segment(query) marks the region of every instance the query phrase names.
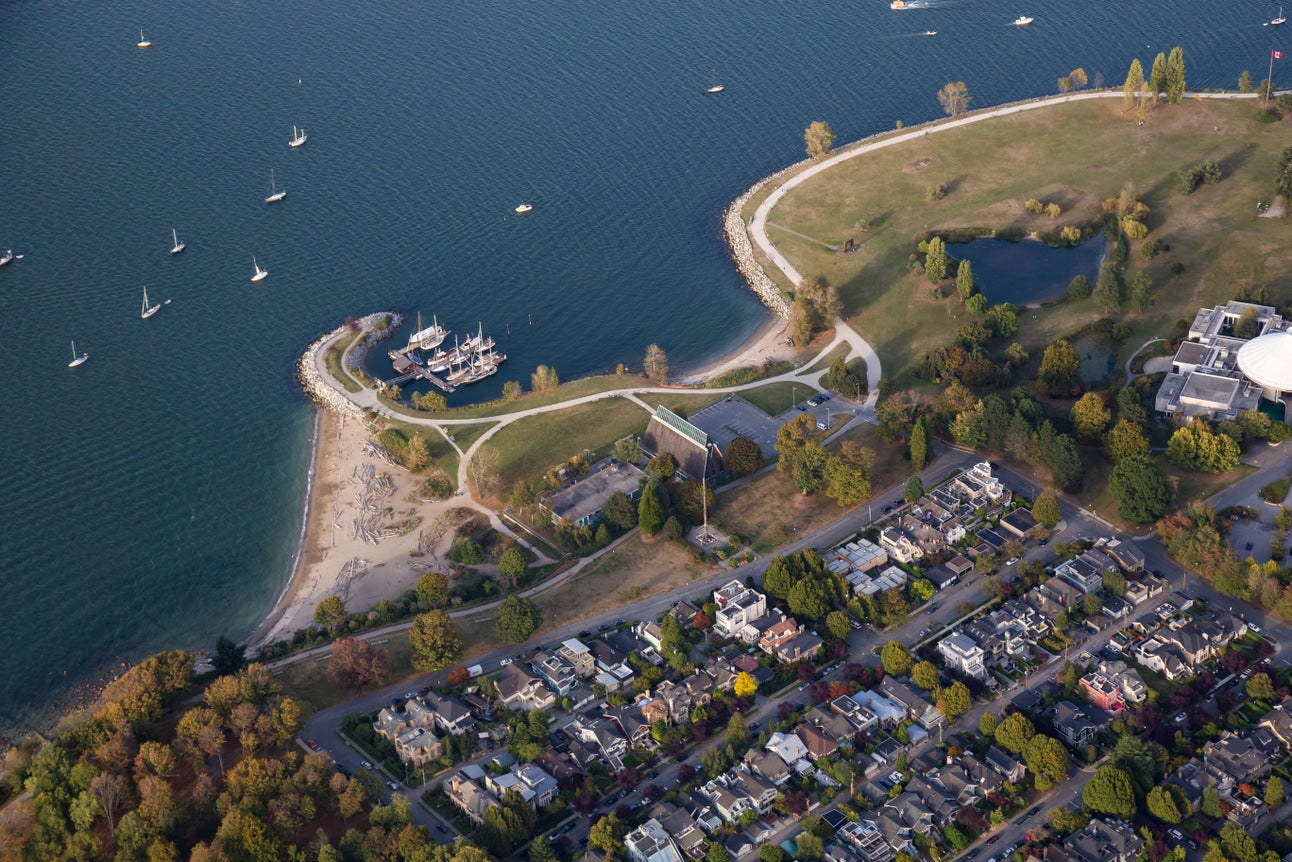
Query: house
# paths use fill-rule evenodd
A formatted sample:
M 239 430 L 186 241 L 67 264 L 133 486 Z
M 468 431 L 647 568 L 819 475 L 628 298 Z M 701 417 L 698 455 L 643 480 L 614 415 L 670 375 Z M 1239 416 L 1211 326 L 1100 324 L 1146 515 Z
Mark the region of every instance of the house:
M 943 657 L 948 667 L 964 675 L 984 680 L 987 675 L 983 650 L 972 638 L 960 633 L 955 633 L 937 643 L 937 650 Z
M 877 810 L 876 824 L 895 851 L 912 853 L 915 835 L 925 835 L 931 832 L 936 825 L 934 816 L 914 793 L 904 792 Z
M 1148 692 L 1147 686 L 1140 674 L 1124 662 L 1117 660 L 1101 660 L 1096 669 L 1119 687 L 1124 701 L 1131 703 L 1141 703 L 1147 698 Z
M 994 745 L 989 747 L 984 756 L 986 764 L 993 769 L 1007 781 L 1016 784 L 1022 780 L 1026 773 L 1026 769 L 1023 764 Z
M 854 570 L 860 572 L 868 572 L 882 567 L 888 563 L 888 556 L 886 551 L 877 545 L 865 539 L 860 539 L 835 549 L 835 560 L 843 561 L 846 565 L 845 570 Z M 827 560 L 828 564 L 834 560 Z
M 953 572 L 944 564 L 939 564 L 925 571 L 922 576 L 933 584 L 936 589 L 943 590 L 959 581 L 960 576 Z
M 893 848 L 888 844 L 874 820 L 862 819 L 845 823 L 836 833 L 839 838 L 857 851 L 865 862 L 892 862 L 894 855 Z
M 511 771 L 500 774 L 487 774 L 485 780 L 486 789 L 500 799 L 508 792 L 515 792 L 536 810 L 547 806 L 555 799 L 558 792 L 557 780 L 537 764 L 530 763 L 522 766 L 514 766 Z
M 1128 823 L 1117 820 L 1105 820 L 1093 819 L 1086 828 L 1074 833 L 1061 843 L 1073 862 L 1136 862 L 1144 845 L 1143 840 Z
M 624 847 L 627 859 L 631 862 L 682 862 L 681 852 L 671 836 L 661 823 L 652 817 L 628 833 L 624 838 Z
M 743 758 L 742 763 L 747 770 L 776 786 L 784 784 L 791 774 L 787 764 L 773 751 L 760 751 L 755 747 L 751 747 Z
M 1292 697 L 1286 698 L 1261 717 L 1257 726 L 1270 732 L 1285 749 L 1292 748 Z
M 670 836 L 684 855 L 694 858 L 704 857 L 707 847 L 705 834 L 685 808 L 670 802 L 660 802 L 650 812 L 651 818 L 657 821 Z
M 662 631 L 659 624 L 652 620 L 643 620 L 633 625 L 632 629 L 635 634 L 653 648 L 657 650 L 662 649 Z
M 1039 586 L 1035 591 L 1057 603 L 1064 608 L 1072 607 L 1077 604 L 1084 593 L 1063 577 L 1052 577 Z
M 929 700 L 905 682 L 886 676 L 879 686 L 886 696 L 901 703 L 905 707 L 906 715 L 928 730 L 945 723 L 944 717 Z
M 438 760 L 444 753 L 443 745 L 431 729 L 424 727 L 410 727 L 394 739 L 394 747 L 399 758 L 417 769 L 432 761 Z
M 1076 588 L 1083 594 L 1090 594 L 1099 590 L 1102 586 L 1102 572 L 1094 562 L 1088 559 L 1086 554 L 1077 557 L 1063 562 L 1055 570 L 1055 574 Z
M 495 685 L 497 695 L 502 705 L 508 709 L 529 711 L 536 709 L 546 709 L 554 704 L 556 698 L 552 691 L 546 688 L 538 677 L 530 675 L 518 664 L 514 663 L 503 667 Z
M 445 787 L 447 797 L 474 825 L 482 825 L 484 815 L 489 809 L 499 807 L 499 800 L 483 788 L 482 784 L 485 774 L 478 766 L 465 767 L 459 772 L 450 777 Z M 470 776 L 478 773 L 478 778 L 474 779 Z
M 901 528 L 889 526 L 883 529 L 880 535 L 880 545 L 886 552 L 889 558 L 900 563 L 909 564 L 914 562 L 924 556 L 924 552 L 914 538 Z
M 784 619 L 768 628 L 762 635 L 758 643 L 759 649 L 768 654 L 775 654 L 781 645 L 793 640 L 804 633 L 805 629 L 792 617 L 785 617 Z
M 578 678 L 573 668 L 567 663 L 554 651 L 549 651 L 541 654 L 531 661 L 531 667 L 557 695 L 564 696 L 577 684 Z
M 475 726 L 475 719 L 470 710 L 467 706 L 455 698 L 442 696 L 432 691 L 423 696 L 424 701 L 429 709 L 433 712 L 436 727 L 446 733 L 455 735 L 468 732 Z
M 807 747 L 799 736 L 794 733 L 786 734 L 777 731 L 771 735 L 765 747 L 770 752 L 775 753 L 790 769 L 795 769 L 809 758 L 809 752 Z
M 673 456 L 679 470 L 685 477 L 696 479 L 704 478 L 713 479 L 722 469 L 722 456 L 717 446 L 704 431 L 660 404 L 651 419 L 641 439 L 642 448 L 656 455 L 669 454 Z
M 755 619 L 748 621 L 744 627 L 737 633 L 736 639 L 744 645 L 757 645 L 765 633 L 774 626 L 781 622 L 786 618 L 784 613 L 778 608 L 770 608 L 767 613 Z
M 823 646 L 823 642 L 821 638 L 810 633 L 800 633 L 798 636 L 787 642 L 779 644 L 775 653 L 779 661 L 786 663 L 792 663 L 814 657 Z
M 1079 684 L 1085 693 L 1088 701 L 1100 709 L 1118 716 L 1125 707 L 1121 687 L 1102 673 L 1094 671 L 1082 676 L 1079 680 Z
M 979 541 L 989 548 L 989 553 L 998 553 L 1009 540 L 1001 533 L 988 527 L 984 527 L 978 531 L 977 537 Z
M 1259 727 L 1253 730 L 1238 734 L 1228 730 L 1217 740 L 1207 742 L 1203 748 L 1202 759 L 1207 767 L 1217 769 L 1229 775 L 1239 784 L 1255 782 L 1269 775 L 1279 752 L 1279 743 L 1273 733 L 1266 729 Z
M 1028 510 L 1020 507 L 1002 518 L 999 522 L 1001 526 L 1016 538 L 1021 539 L 1026 538 L 1029 532 L 1039 524 Z
M 410 726 L 406 713 L 398 712 L 388 706 L 380 711 L 377 718 L 373 722 L 374 733 L 392 742 L 401 733 Z
M 629 749 L 628 741 L 619 731 L 614 722 L 604 717 L 594 719 L 577 719 L 566 726 L 566 731 L 576 739 L 600 754 L 616 773 L 622 767 L 622 759 L 627 753 Z M 572 745 L 571 754 L 575 753 Z
M 692 700 L 686 687 L 670 680 L 664 680 L 656 686 L 655 693 L 656 699 L 663 704 L 667 712 L 667 724 L 683 724 L 688 721 L 692 705 Z
M 974 507 L 984 506 L 989 502 L 1003 504 L 1008 503 L 1012 496 L 1009 490 L 1000 481 L 992 475 L 992 465 L 988 462 L 984 461 L 959 474 L 949 487 L 952 493 Z
M 1087 712 L 1068 701 L 1060 701 L 1051 709 L 1052 723 L 1055 730 L 1061 739 L 1074 748 L 1088 744 L 1099 727 L 1088 718 Z
M 896 728 L 906 717 L 906 708 L 905 704 L 876 690 L 861 690 L 849 697 L 862 708 L 873 714 L 881 725 L 890 728 Z
M 849 574 L 847 579 L 853 594 L 874 596 L 883 591 L 905 588 L 907 579 L 907 573 L 896 566 L 889 566 L 877 575 L 864 575 L 856 572 Z
M 577 676 L 585 679 L 594 675 L 596 670 L 596 664 L 589 648 L 578 639 L 572 638 L 562 642 L 557 651 L 558 656 L 573 668 Z
M 1179 649 L 1174 643 L 1165 643 L 1155 635 L 1135 645 L 1131 651 L 1139 663 L 1173 681 L 1193 674 L 1193 664 Z
M 645 746 L 651 740 L 650 729 L 650 722 L 646 720 L 641 708 L 637 703 L 623 705 L 606 710 L 605 716 L 615 723 L 623 736 L 629 743 L 631 747 L 638 747 Z
M 857 732 L 856 726 L 845 716 L 833 710 L 818 705 L 811 708 L 803 717 L 803 721 L 826 732 L 834 739 L 841 744 L 851 744 Z
M 546 501 L 554 524 L 567 524 L 594 528 L 602 521 L 602 509 L 612 495 L 622 492 L 633 500 L 638 499 L 646 477 L 642 470 L 632 464 L 606 459 L 595 466 L 589 475 L 551 495 Z
M 1127 572 L 1140 572 L 1144 570 L 1145 564 L 1145 555 L 1134 543 L 1120 539 L 1111 539 L 1103 545 L 1103 551 L 1113 557 L 1123 570 Z
M 832 757 L 838 750 L 838 743 L 829 733 L 818 727 L 810 724 L 801 724 L 794 729 L 795 735 L 800 739 L 807 751 L 809 758 L 814 761 L 826 757 Z
M 715 632 L 725 638 L 734 638 L 747 623 L 764 615 L 767 609 L 766 597 L 757 591 L 746 587 L 738 581 L 734 580 L 714 592 L 714 601 L 718 606 L 713 625 Z
M 854 736 L 856 731 L 868 731 L 879 722 L 878 716 L 868 708 L 863 706 L 851 697 L 846 695 L 841 695 L 833 700 L 830 704 L 830 709 L 847 719 L 854 729 Z

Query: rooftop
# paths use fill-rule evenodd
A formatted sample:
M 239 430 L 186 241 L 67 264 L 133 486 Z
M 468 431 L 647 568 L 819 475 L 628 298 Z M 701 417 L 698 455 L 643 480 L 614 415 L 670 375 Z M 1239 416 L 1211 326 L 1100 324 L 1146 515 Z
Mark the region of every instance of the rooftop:
M 634 494 L 645 479 L 645 474 L 634 465 L 621 462 L 612 462 L 602 469 L 577 482 L 553 495 L 550 501 L 550 508 L 555 515 L 568 521 L 576 523 L 596 513 L 613 493 L 620 492 L 630 495 Z

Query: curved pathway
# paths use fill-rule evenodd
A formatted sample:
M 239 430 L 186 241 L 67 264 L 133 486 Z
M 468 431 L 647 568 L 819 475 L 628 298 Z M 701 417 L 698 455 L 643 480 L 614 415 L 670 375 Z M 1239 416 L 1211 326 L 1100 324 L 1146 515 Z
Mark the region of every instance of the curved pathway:
M 1132 362 L 1142 351 L 1154 343 L 1165 340 L 1163 337 L 1154 337 L 1143 344 L 1126 360 L 1124 368 L 1125 372 L 1125 386 L 1130 384 L 1134 375 L 1131 369 Z

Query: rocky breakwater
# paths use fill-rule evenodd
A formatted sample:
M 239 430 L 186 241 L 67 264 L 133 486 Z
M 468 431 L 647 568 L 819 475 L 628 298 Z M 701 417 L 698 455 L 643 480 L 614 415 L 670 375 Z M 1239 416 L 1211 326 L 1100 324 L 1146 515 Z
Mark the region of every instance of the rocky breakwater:
M 319 352 L 350 330 L 350 325 L 346 324 L 336 328 L 320 337 L 306 348 L 297 363 L 297 378 L 304 391 L 319 407 L 344 415 L 362 416 L 362 409 L 347 397 L 338 381 L 322 370 Z M 403 319 L 398 315 L 386 311 L 365 316 L 355 324 L 363 334 L 358 341 L 365 343 L 389 337 L 390 332 Z M 384 320 L 386 325 L 380 330 L 376 329 Z
M 732 202 L 724 214 L 724 233 L 738 270 L 750 288 L 766 306 L 782 317 L 789 319 L 790 305 L 778 286 L 767 274 L 756 258 L 743 215 L 743 210 L 748 201 L 764 187 L 800 167 L 804 162 L 789 166 L 761 180 Z

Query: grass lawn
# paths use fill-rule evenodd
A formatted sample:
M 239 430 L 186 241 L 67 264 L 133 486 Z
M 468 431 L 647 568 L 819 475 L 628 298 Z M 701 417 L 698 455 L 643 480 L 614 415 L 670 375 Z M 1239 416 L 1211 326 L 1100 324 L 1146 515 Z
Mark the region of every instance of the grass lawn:
M 804 374 L 815 372 L 826 371 L 834 361 L 839 358 L 847 355 L 851 347 L 847 344 L 840 344 L 824 357 L 805 370 Z
M 318 659 L 304 659 L 283 667 L 277 677 L 284 687 L 285 692 L 302 704 L 302 722 L 308 709 L 309 714 L 352 698 L 381 686 L 358 690 L 349 690 L 340 688 L 327 679 L 328 657 Z M 409 645 L 406 631 L 393 634 L 380 646 L 387 651 L 389 672 L 388 680 L 392 681 L 404 678 L 414 673 L 409 662 Z
M 643 402 L 655 407 L 661 405 L 683 417 L 689 416 L 707 406 L 721 400 L 724 396 L 720 394 L 701 392 L 693 394 L 681 392 L 677 393 L 642 393 L 637 397 Z
M 362 386 L 342 368 L 341 358 L 345 351 L 358 335 L 356 334 L 343 336 L 325 351 L 324 358 L 326 368 L 330 375 L 350 393 L 361 392 Z
M 734 532 L 757 553 L 766 554 L 776 549 L 771 536 L 774 526 L 781 524 L 789 528 L 790 538 L 816 530 L 841 516 L 847 511 L 820 492 L 806 497 L 796 490 L 789 474 L 773 470 L 737 488 L 718 495 L 713 520 L 728 532 Z M 852 440 L 874 449 L 877 453 L 872 474 L 872 488 L 877 493 L 902 480 L 910 472 L 900 443 L 884 444 L 875 426 L 866 425 L 848 432 L 842 439 Z M 835 442 L 828 448 L 837 451 L 840 442 Z
M 792 407 L 796 400 L 800 402 L 819 393 L 814 387 L 805 383 L 777 382 L 742 392 L 740 396 L 770 416 L 775 416 Z
M 472 443 L 491 428 L 495 427 L 499 423 L 493 422 L 485 422 L 479 424 L 444 426 L 446 431 L 451 435 L 458 446 L 465 453 Z
M 1083 453 L 1087 464 L 1083 491 L 1075 496 L 1075 501 L 1121 529 L 1134 533 L 1141 533 L 1151 528 L 1151 525 L 1129 523 L 1117 515 L 1118 504 L 1109 487 L 1109 479 L 1113 466 L 1097 453 L 1088 451 Z M 1183 470 L 1172 465 L 1162 453 L 1156 453 L 1154 459 L 1159 469 L 1166 478 L 1178 482 L 1178 492 L 1173 506 L 1179 507 L 1194 499 L 1205 499 L 1251 474 L 1256 468 L 1242 463 L 1232 471 L 1220 475 Z M 1034 474 L 1038 481 L 1046 484 L 1049 479 L 1048 471 L 1041 469 Z M 1025 465 L 1015 465 L 1018 470 Z
M 504 400 L 453 408 L 445 412 L 433 413 L 412 413 L 418 415 L 441 419 L 485 418 L 555 403 L 605 391 L 655 386 L 654 382 L 636 375 L 606 375 L 586 378 L 561 385 L 557 389 L 539 393 L 528 391 L 518 399 L 511 401 Z M 522 384 L 529 385 L 526 379 Z
M 1199 101 L 1154 107 L 1141 127 L 1133 113 L 1123 113 L 1120 99 L 1070 103 L 997 118 L 911 141 L 838 164 L 791 191 L 770 213 L 768 221 L 836 247 L 852 236 L 860 242 L 860 251 L 844 257 L 784 231 L 771 231 L 777 246 L 804 275 L 822 275 L 839 288 L 851 323 L 878 349 L 888 376 L 902 386 L 910 384 L 909 368 L 924 352 L 948 342 L 958 324 L 959 298 L 931 298 L 928 279 L 910 273 L 907 260 L 923 233 L 961 227 L 1056 232 L 1063 226 L 1085 224 L 1097 215 L 1102 199 L 1115 196 L 1131 180 L 1149 208 L 1149 238 L 1167 243 L 1171 249 L 1146 263 L 1133 242 L 1126 279 L 1142 268 L 1155 281 L 1154 304 L 1145 312 L 1120 313 L 1115 317 L 1133 330 L 1122 349 L 1129 354 L 1151 335 L 1168 333 L 1177 319 L 1191 319 L 1198 307 L 1231 299 L 1244 287 L 1266 285 L 1276 302 L 1292 293 L 1278 275 L 1292 263 L 1292 237 L 1278 221 L 1254 219 L 1254 202 L 1271 198 L 1273 169 L 1286 140 L 1281 124 L 1256 122 L 1253 102 Z M 1017 340 L 1032 352 L 1104 315 L 1090 299 L 1061 303 L 1021 314 Z M 1224 179 L 1185 198 L 1175 187 L 1176 171 L 1210 159 L 1221 164 Z M 1028 214 L 1021 206 L 1028 197 L 1059 203 L 1064 213 L 1056 220 Z M 941 201 L 926 200 L 924 189 L 939 182 L 951 189 Z M 859 218 L 870 219 L 871 229 L 862 235 L 853 227 Z M 1184 267 L 1177 277 L 1168 272 L 1175 263 Z
M 500 456 L 499 471 L 504 492 L 521 480 L 531 480 L 540 476 L 550 467 L 561 463 L 587 449 L 608 451 L 615 441 L 630 434 L 641 434 L 651 416 L 634 402 L 621 398 L 610 398 L 586 404 L 577 405 L 567 409 L 523 418 L 502 429 L 483 446 L 496 450 Z
M 419 433 L 426 441 L 433 463 L 447 474 L 451 483 L 456 484 L 459 459 L 458 453 L 439 431 L 434 428 L 403 422 L 388 418 L 384 419 L 390 426 L 399 429 L 407 438 Z

